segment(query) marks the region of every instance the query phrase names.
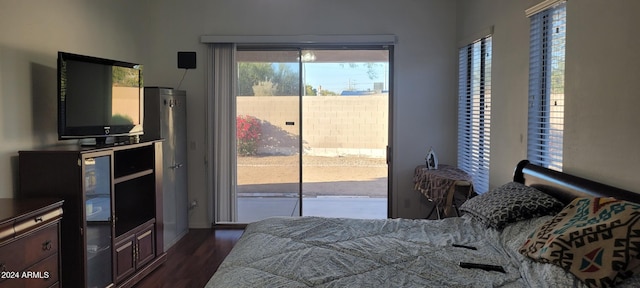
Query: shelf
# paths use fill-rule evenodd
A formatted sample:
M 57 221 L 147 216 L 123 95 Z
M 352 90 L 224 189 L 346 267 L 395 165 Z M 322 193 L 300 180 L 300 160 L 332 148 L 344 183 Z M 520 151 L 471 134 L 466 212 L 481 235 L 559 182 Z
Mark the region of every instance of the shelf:
M 141 227 L 145 227 L 154 223 L 155 223 L 155 217 L 150 219 L 137 219 L 134 221 L 122 222 L 124 221 L 116 222 L 116 228 L 115 226 L 116 234 L 116 242 L 123 240 L 122 236 L 125 235 L 125 239 L 129 234 L 129 232 L 136 232 Z
M 99 198 L 109 198 L 110 196 L 110 194 L 108 193 L 86 193 L 87 198 L 92 198 L 90 199 Z
M 87 245 L 87 261 L 90 261 L 97 257 L 104 255 L 109 255 L 110 257 L 110 246 L 100 247 L 96 245 Z
M 130 148 L 130 149 L 114 151 L 114 177 L 117 179 L 131 175 L 135 175 L 144 171 L 151 170 L 155 167 L 155 153 L 154 146 L 150 145 L 146 145 L 144 146 L 138 146 Z
M 113 223 L 109 220 L 100 220 L 96 221 L 88 221 L 86 222 L 87 226 L 87 229 L 95 228 L 99 228 L 101 226 L 111 226 L 112 224 Z
M 95 207 L 92 212 L 88 212 L 86 213 L 87 221 L 93 221 L 92 218 L 96 218 L 98 214 L 102 212 L 102 207 Z
M 119 177 L 114 179 L 114 184 L 118 184 L 123 182 L 149 175 L 153 173 L 153 169 L 148 169 L 143 171 Z

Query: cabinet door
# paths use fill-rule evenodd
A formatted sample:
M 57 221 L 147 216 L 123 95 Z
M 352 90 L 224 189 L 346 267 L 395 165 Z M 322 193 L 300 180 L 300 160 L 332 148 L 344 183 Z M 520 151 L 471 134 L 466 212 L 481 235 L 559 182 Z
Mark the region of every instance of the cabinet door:
M 174 187 L 176 195 L 176 228 L 175 226 L 176 236 L 186 234 L 188 231 L 188 208 L 187 173 L 187 139 L 186 98 L 185 93 L 176 95 L 176 103 L 174 111 L 175 127 L 174 147 L 175 153 L 175 162 L 179 164 L 177 169 L 175 169 L 175 180 Z M 173 241 L 175 244 L 175 236 Z
M 155 244 L 154 227 L 153 225 L 144 231 L 140 233 L 136 234 L 136 250 L 136 269 L 140 268 L 155 258 Z
M 113 223 L 112 214 L 112 193 L 113 189 L 112 176 L 112 158 L 110 153 L 97 153 L 93 154 L 86 154 L 81 158 L 83 171 L 84 187 L 84 208 L 86 231 L 85 237 L 86 242 L 87 287 L 105 287 L 113 283 L 112 256 Z
M 161 129 L 161 133 L 165 140 L 163 147 L 163 164 L 164 168 L 163 175 L 163 185 L 162 189 L 163 193 L 163 236 L 165 247 L 160 247 L 166 251 L 167 245 L 173 244 L 177 234 L 176 226 L 177 222 L 176 207 L 177 203 L 175 181 L 176 183 L 176 172 L 182 163 L 176 163 L 175 146 L 176 128 L 175 115 L 176 101 L 173 95 L 167 94 L 161 94 L 160 117 L 159 121 Z
M 119 283 L 128 277 L 136 271 L 155 258 L 155 240 L 154 225 L 152 225 L 139 232 L 126 237 L 122 240 L 119 240 L 115 249 L 116 275 L 116 283 Z
M 134 237 L 133 235 L 118 243 L 116 247 L 115 259 L 116 265 L 116 284 L 130 275 L 135 271 L 135 263 L 134 259 L 135 253 L 135 246 Z

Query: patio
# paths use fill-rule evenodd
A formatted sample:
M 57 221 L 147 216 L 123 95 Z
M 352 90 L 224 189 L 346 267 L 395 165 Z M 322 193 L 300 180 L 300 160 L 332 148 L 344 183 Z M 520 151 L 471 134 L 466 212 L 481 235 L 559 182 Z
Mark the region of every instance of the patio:
M 378 158 L 347 156 L 343 157 L 325 157 L 303 155 L 303 193 L 302 206 L 304 216 L 315 216 L 361 218 L 387 218 L 387 167 L 384 159 Z M 238 157 L 238 221 L 243 223 L 255 221 L 266 217 L 280 215 L 299 216 L 299 200 L 297 196 L 299 173 L 298 168 L 299 156 L 270 156 Z

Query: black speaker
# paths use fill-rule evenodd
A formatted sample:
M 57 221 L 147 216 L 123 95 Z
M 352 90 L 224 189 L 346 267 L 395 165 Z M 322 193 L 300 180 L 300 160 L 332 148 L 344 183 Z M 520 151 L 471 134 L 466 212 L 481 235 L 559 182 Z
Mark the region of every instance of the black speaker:
M 185 69 L 192 69 L 196 68 L 196 52 L 177 52 L 178 68 Z

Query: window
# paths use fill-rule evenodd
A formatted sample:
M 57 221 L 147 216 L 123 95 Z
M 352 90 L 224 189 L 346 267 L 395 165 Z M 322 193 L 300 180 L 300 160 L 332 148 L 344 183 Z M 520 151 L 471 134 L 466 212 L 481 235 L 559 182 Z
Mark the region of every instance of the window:
M 530 47 L 529 105 L 528 110 L 528 159 L 532 163 L 555 170 L 562 171 L 563 152 L 564 107 L 565 42 L 566 34 L 566 5 L 562 3 L 531 15 Z
M 491 97 L 491 76 L 492 40 L 490 35 L 459 49 L 459 84 L 458 119 L 458 167 L 472 176 L 475 190 L 480 193 L 488 192 L 489 180 L 490 140 L 490 123 L 491 115 L 490 111 Z

